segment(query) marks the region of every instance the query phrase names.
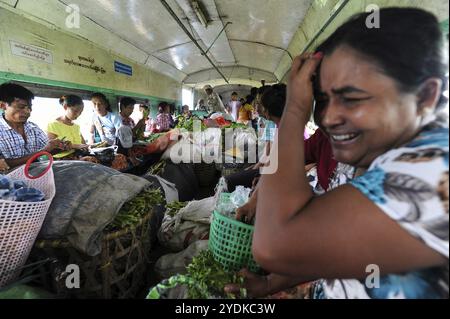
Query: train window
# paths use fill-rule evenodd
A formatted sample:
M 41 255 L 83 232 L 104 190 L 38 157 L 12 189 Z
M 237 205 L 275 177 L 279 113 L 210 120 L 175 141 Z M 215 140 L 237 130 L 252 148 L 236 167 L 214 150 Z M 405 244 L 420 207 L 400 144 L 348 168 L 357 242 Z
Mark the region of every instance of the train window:
M 94 108 L 93 103 L 89 100 L 83 100 L 84 108 L 82 113 L 78 119 L 76 121 L 77 124 L 80 125 L 80 129 L 85 141 L 88 141 L 90 136 L 90 130 L 92 123 L 92 119 L 94 112 Z
M 32 111 L 29 120 L 30 121 L 38 125 L 41 129 L 45 131 L 47 129 L 47 125 L 52 121 L 60 116 L 64 114 L 63 109 L 59 103 L 59 98 L 34 97 L 32 104 Z
M 191 89 L 189 88 L 183 88 L 182 91 L 182 104 L 184 105 L 188 105 L 190 110 L 193 110 L 193 94 Z
M 134 121 L 136 123 L 140 120 L 142 119 L 142 114 L 139 109 L 139 105 L 141 104 L 135 104 L 133 112 L 130 116 Z
M 29 120 L 37 125 L 46 132 L 47 126 L 50 122 L 63 115 L 64 113 L 63 109 L 59 103 L 59 99 L 55 98 L 35 97 L 33 101 L 33 109 L 30 116 Z M 74 122 L 81 126 L 80 127 L 81 132 L 86 141 L 88 139 L 94 110 L 92 102 L 89 100 L 83 100 L 84 104 L 84 108 L 83 112 L 77 120 Z

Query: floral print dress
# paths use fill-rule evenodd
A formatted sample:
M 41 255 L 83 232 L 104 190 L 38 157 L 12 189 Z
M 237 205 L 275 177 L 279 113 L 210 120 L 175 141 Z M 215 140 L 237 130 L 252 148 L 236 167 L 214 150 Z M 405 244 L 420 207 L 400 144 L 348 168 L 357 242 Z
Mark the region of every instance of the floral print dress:
M 354 179 L 350 183 L 381 209 L 385 213 L 413 236 L 419 239 L 425 244 L 448 259 L 449 253 L 449 155 L 448 150 L 449 146 L 448 123 L 436 120 L 424 127 L 418 136 L 407 144 L 392 150 L 378 157 L 371 165 L 366 173 Z M 381 277 L 377 288 L 368 288 L 364 280 L 351 279 L 335 280 L 324 280 L 314 287 L 314 297 L 321 298 L 410 298 L 414 299 L 449 298 L 449 269 L 448 264 L 444 266 L 396 274 L 390 274 Z

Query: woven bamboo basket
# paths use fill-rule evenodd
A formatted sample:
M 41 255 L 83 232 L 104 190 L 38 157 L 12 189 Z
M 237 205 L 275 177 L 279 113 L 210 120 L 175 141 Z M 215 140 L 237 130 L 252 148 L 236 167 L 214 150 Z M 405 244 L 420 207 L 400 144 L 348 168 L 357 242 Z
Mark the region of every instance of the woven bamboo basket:
M 58 261 L 60 267 L 56 272 L 54 266 L 50 269 L 40 269 L 41 277 L 39 283 L 46 289 L 64 298 L 77 298 L 84 299 L 88 298 L 115 299 L 136 298 L 140 290 L 145 288 L 147 283 L 150 249 L 151 251 L 150 227 L 149 223 L 154 211 L 147 213 L 135 226 L 104 234 L 101 253 L 96 256 L 89 256 L 77 250 L 66 240 L 37 240 L 30 257 L 31 262 L 48 258 Z M 71 264 L 78 265 L 80 270 L 80 288 L 66 288 L 64 270 L 66 266 Z

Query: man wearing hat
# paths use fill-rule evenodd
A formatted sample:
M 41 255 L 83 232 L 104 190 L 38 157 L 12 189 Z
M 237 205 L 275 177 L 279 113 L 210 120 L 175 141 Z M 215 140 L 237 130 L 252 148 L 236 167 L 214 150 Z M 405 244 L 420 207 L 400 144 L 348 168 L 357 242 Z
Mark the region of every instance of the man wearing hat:
M 221 113 L 227 113 L 224 106 L 222 101 L 217 93 L 213 92 L 213 89 L 211 85 L 205 85 L 203 89 L 207 95 L 206 102 L 207 111 L 210 113 L 220 112 Z

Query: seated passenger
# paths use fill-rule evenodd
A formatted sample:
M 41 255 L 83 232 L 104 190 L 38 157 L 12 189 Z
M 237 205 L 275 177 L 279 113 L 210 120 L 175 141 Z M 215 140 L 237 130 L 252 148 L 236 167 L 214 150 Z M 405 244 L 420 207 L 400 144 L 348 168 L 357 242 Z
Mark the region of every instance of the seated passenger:
M 145 124 L 145 119 L 143 118 L 136 123 L 134 121 L 130 116 L 133 113 L 136 102 L 133 98 L 124 97 L 119 101 L 120 115 L 122 121 L 122 125 L 129 126 L 132 130 L 133 138 L 135 139 L 139 137 L 143 137 L 144 128 Z
M 79 125 L 73 122 L 80 116 L 83 111 L 84 105 L 82 100 L 79 96 L 73 95 L 68 95 L 61 97 L 60 102 L 64 109 L 65 114 L 59 117 L 54 121 L 49 123 L 47 127 L 47 135 L 49 139 L 57 139 L 64 140 L 67 144 L 67 149 L 81 149 L 88 148 L 81 133 Z
M 139 109 L 140 112 L 142 113 L 143 117 L 142 117 L 145 123 L 145 127 L 144 132 L 150 132 L 151 130 L 151 125 L 150 110 L 148 105 L 144 104 L 140 104 Z
M 253 120 L 255 123 L 255 130 L 259 139 L 262 138 L 264 130 L 266 125 L 266 121 L 267 121 L 264 117 L 264 110 L 261 104 L 261 98 L 262 94 L 271 86 L 263 86 L 259 88 L 258 89 L 257 94 L 253 102 L 254 110 L 253 116 Z
M 172 119 L 170 113 L 169 115 L 170 110 L 170 106 L 165 102 L 161 102 L 158 106 L 158 114 L 156 118 L 155 124 L 157 132 L 166 132 L 170 130 L 172 123 Z
M 207 107 L 206 107 L 204 99 L 199 99 L 197 105 L 195 106 L 195 110 L 198 111 L 207 112 Z
M 248 125 L 251 124 L 252 117 L 253 111 L 254 110 L 252 105 L 253 99 L 254 99 L 252 95 L 248 95 L 245 102 L 239 109 L 237 122 L 240 123 Z
M 261 99 L 261 105 L 260 110 L 264 115 L 268 123 L 265 129 L 264 140 L 266 141 L 266 145 L 262 155 L 258 163 L 241 172 L 226 176 L 228 191 L 232 192 L 236 186 L 240 185 L 247 187 L 251 187 L 253 183 L 253 179 L 259 176 L 259 168 L 263 166 L 267 162 L 270 151 L 270 147 L 274 137 L 276 128 L 281 118 L 286 100 L 286 85 L 282 84 L 276 84 L 265 89 Z M 273 122 L 273 126 L 269 125 Z
M 27 160 L 40 151 L 44 151 L 51 152 L 57 149 L 65 150 L 67 146 L 58 139 L 49 140 L 46 134 L 35 124 L 28 121 L 31 111 L 32 100 L 35 96 L 29 90 L 19 85 L 11 83 L 5 83 L 0 86 L 0 109 L 4 111 L 0 116 L 0 157 L 3 157 L 10 168 L 25 164 Z
M 379 11 L 383 27 L 368 29 L 366 23 L 369 13 L 358 14 L 336 30 L 317 50 L 317 54 L 304 54 L 294 60 L 290 76 L 286 110 L 281 121 L 278 140 L 272 149 L 278 151 L 278 170 L 273 174 L 263 175 L 259 184 L 253 247 L 254 258 L 265 270 L 284 275 L 270 275 L 266 278 L 253 276 L 247 280 L 256 295 L 271 293 L 297 283 L 324 278 L 316 288 L 314 297 L 325 298 L 448 298 L 448 235 L 448 117 L 441 112 L 448 102 L 445 96 L 447 67 L 442 46 L 443 38 L 437 19 L 431 14 L 420 9 L 404 8 L 386 8 Z M 316 100 L 321 124 L 330 139 L 334 157 L 337 161 L 367 170 L 363 175 L 323 195 L 314 197 L 305 176 L 303 137 L 303 125 L 309 121 L 314 94 Z M 320 89 L 313 93 L 312 78 L 315 73 Z M 378 272 L 382 276 L 375 281 L 367 276 Z
M 187 105 L 183 105 L 182 108 L 182 113 L 181 115 L 187 118 L 190 118 L 192 115 L 191 111 L 189 110 L 189 106 Z
M 276 132 L 280 122 L 283 112 L 286 99 L 286 85 L 282 84 L 275 84 L 264 91 L 260 98 L 260 102 L 261 106 L 262 114 L 266 120 L 265 125 L 263 136 L 262 138 L 266 143 L 264 155 L 267 156 L 269 155 L 272 144 L 274 140 L 274 136 Z M 259 162 L 261 163 L 265 162 L 265 159 L 263 159 Z M 258 168 L 259 166 L 255 167 Z
M 114 145 L 117 133 L 117 131 L 122 124 L 120 117 L 112 112 L 109 102 L 105 96 L 101 93 L 95 93 L 91 96 L 91 100 L 94 105 L 95 114 L 93 115 L 92 122 L 91 130 L 90 131 L 91 137 L 89 141 L 90 145 L 94 143 L 95 135 L 95 129 L 100 136 L 102 142 L 106 142 L 110 145 Z

